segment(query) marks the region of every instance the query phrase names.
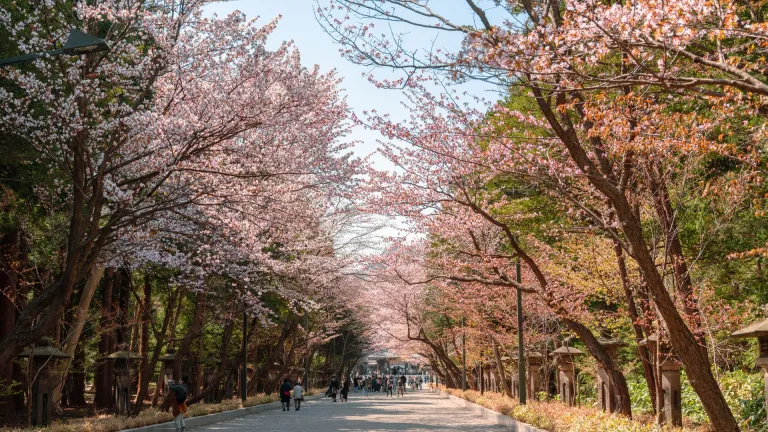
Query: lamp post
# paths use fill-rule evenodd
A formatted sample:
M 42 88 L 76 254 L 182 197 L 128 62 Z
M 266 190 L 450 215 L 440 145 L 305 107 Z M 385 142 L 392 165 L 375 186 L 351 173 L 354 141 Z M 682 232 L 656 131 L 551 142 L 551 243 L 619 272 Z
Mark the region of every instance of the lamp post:
M 307 354 L 305 360 L 305 365 L 303 377 L 303 383 L 306 389 L 309 390 L 309 378 L 310 358 L 311 352 L 310 354 L 309 333 L 308 329 L 309 325 L 309 320 L 308 313 L 305 309 L 305 331 L 307 335 Z
M 85 54 L 109 51 L 110 47 L 103 39 L 90 35 L 76 29 L 72 29 L 69 34 L 67 41 L 62 49 L 53 50 L 41 53 L 30 54 L 4 59 L 0 59 L 0 68 L 20 63 L 37 59 L 46 55 L 60 55 L 64 54 L 72 56 L 76 56 Z
M 242 342 L 243 358 L 242 362 L 241 383 L 241 398 L 242 402 L 245 402 L 247 398 L 247 307 L 244 301 L 243 320 L 243 337 Z
M 462 317 L 462 391 L 467 391 L 466 364 L 466 352 L 465 343 L 466 339 L 465 338 L 466 334 L 465 329 L 465 319 L 466 318 Z
M 525 355 L 523 332 L 522 296 L 522 291 L 518 287 L 517 292 L 517 313 L 518 335 L 518 359 L 520 359 L 518 367 L 518 386 L 519 402 L 522 406 L 526 404 L 526 367 L 524 359 Z M 516 281 L 519 285 L 521 282 L 521 265 L 519 257 L 516 261 Z

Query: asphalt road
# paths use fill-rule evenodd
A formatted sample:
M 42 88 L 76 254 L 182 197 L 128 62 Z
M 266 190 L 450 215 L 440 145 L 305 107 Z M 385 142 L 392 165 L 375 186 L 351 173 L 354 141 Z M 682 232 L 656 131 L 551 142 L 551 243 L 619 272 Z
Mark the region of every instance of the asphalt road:
M 492 425 L 485 419 L 445 399 L 425 391 L 407 391 L 405 398 L 387 397 L 380 393 L 375 393 L 364 397 L 362 393 L 350 393 L 348 403 L 332 402 L 327 398 L 304 402 L 300 411 L 283 412 L 280 408 L 258 414 L 243 417 L 194 429 L 196 431 L 263 431 L 286 432 L 387 431 L 421 431 L 492 432 L 506 430 L 500 426 Z

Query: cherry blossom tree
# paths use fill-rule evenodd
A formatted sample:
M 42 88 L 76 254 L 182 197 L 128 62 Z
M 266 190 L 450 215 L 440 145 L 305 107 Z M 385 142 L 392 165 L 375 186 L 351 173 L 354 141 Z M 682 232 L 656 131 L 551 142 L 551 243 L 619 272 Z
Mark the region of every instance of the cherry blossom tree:
M 341 0 L 317 8 L 320 20 L 344 47 L 342 54 L 354 62 L 400 68 L 406 73 L 402 80 L 380 82 L 385 86 L 409 86 L 418 80 L 419 69 L 445 74 L 458 81 L 476 79 L 511 87 L 530 97 L 533 104 L 525 110 L 498 107 L 494 110 L 506 119 L 521 121 L 542 129 L 543 133 L 528 134 L 529 142 L 512 138 L 521 128 L 506 131 L 511 144 L 498 148 L 497 156 L 510 151 L 518 162 L 524 154 L 540 157 L 538 167 L 549 171 L 545 185 L 571 202 L 574 208 L 588 217 L 634 261 L 669 334 L 670 342 L 683 362 L 714 426 L 720 430 L 738 430 L 714 378 L 703 339 L 701 310 L 694 291 L 690 265 L 682 249 L 669 182 L 680 175 L 680 166 L 669 163 L 688 151 L 699 157 L 709 152 L 735 159 L 758 170 L 745 170 L 741 180 L 732 181 L 729 192 L 743 200 L 745 183 L 759 177 L 760 162 L 750 145 L 760 146 L 761 127 L 737 131 L 736 124 L 757 113 L 763 85 L 750 59 L 735 66 L 732 59 L 753 53 L 762 28 L 760 11 L 734 3 L 685 2 L 673 5 L 648 1 L 628 4 L 532 2 L 505 2 L 486 11 L 478 1 L 467 1 L 466 23 L 457 22 L 425 1 L 354 2 Z M 423 53 L 409 51 L 397 29 L 412 25 L 462 36 L 462 46 Z M 654 254 L 653 244 L 643 235 L 643 222 L 649 215 L 641 212 L 643 203 L 651 202 L 652 217 L 664 230 L 664 253 L 674 272 L 676 288 L 684 302 L 676 303 L 670 296 Z M 747 148 L 731 145 L 740 133 L 746 136 Z M 376 24 L 390 24 L 391 35 L 377 33 Z M 750 114 L 740 118 L 738 106 Z
M 237 12 L 222 18 L 201 16 L 206 1 L 157 3 L 150 9 L 141 0 L 111 5 L 77 2 L 73 10 L 62 3 L 45 4 L 30 14 L 17 14 L 12 10 L 0 11 L 0 18 L 22 51 L 44 51 L 64 40 L 70 25 L 105 38 L 112 51 L 76 57 L 44 57 L 27 66 L 2 71 L 10 85 L 0 90 L 3 131 L 29 141 L 38 153 L 38 161 L 63 176 L 60 185 L 61 200 L 71 214 L 65 261 L 58 278 L 25 307 L 11 335 L 1 342 L 0 364 L 5 364 L 22 349 L 50 331 L 68 305 L 74 284 L 87 274 L 94 264 L 109 258 L 102 253 L 117 240 L 141 241 L 163 231 L 173 231 L 178 220 L 190 221 L 175 236 L 205 236 L 214 222 L 219 226 L 236 226 L 246 214 L 251 225 L 238 233 L 237 247 L 261 235 L 261 246 L 281 237 L 307 221 L 300 216 L 325 209 L 318 199 L 339 192 L 355 168 L 355 163 L 342 153 L 347 145 L 337 140 L 345 131 L 346 104 L 339 98 L 335 75 L 301 67 L 298 51 L 288 42 L 271 52 L 264 46 L 277 21 L 260 27 Z M 269 222 L 282 219 L 281 235 L 268 233 L 279 229 Z M 306 234 L 290 233 L 299 243 Z M 256 255 L 262 254 L 260 246 L 250 245 Z M 40 24 L 50 22 L 62 23 L 60 28 Z M 276 212 L 261 220 L 266 208 Z M 227 228 L 215 235 L 232 236 Z

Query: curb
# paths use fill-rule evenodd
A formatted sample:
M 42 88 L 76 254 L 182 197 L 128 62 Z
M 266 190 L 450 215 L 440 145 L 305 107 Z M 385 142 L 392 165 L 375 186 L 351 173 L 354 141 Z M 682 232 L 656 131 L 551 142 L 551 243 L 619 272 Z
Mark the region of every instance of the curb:
M 264 412 L 281 407 L 280 402 L 272 402 L 263 404 L 205 415 L 185 418 L 185 423 L 187 428 L 194 428 L 208 425 L 233 419 L 240 417 L 247 416 Z M 173 431 L 175 431 L 174 421 L 172 421 L 131 429 L 123 429 L 124 432 Z M 306 396 L 304 400 L 309 401 L 321 398 L 325 396 L 321 394 Z
M 466 400 L 452 395 L 447 395 L 449 400 L 468 409 L 474 413 L 492 421 L 497 425 L 505 427 L 507 431 L 516 432 L 547 432 L 533 426 L 516 420 L 506 415 L 497 412 Z

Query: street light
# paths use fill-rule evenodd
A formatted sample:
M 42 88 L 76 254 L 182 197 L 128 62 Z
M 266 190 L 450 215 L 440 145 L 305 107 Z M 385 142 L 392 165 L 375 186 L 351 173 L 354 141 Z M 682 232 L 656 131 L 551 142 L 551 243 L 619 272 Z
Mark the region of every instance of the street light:
M 466 338 L 465 319 L 466 318 L 462 317 L 462 391 L 466 391 L 467 389 L 466 363 L 466 350 L 465 346 Z
M 308 313 L 305 309 L 304 313 L 305 323 L 305 332 L 307 336 L 307 352 L 305 360 L 305 368 L 303 378 L 303 382 L 304 386 L 308 391 L 309 387 L 309 380 L 310 358 L 310 354 L 309 329 L 309 320 Z
M 244 404 L 247 399 L 247 305 L 244 301 L 243 318 L 243 328 L 242 349 L 243 353 L 241 379 L 241 386 L 240 391 L 241 395 L 241 400 Z
M 110 47 L 105 40 L 88 34 L 76 29 L 72 29 L 63 48 L 46 52 L 19 56 L 0 60 L 0 68 L 15 64 L 37 59 L 45 55 L 60 55 L 64 54 L 72 56 L 109 51 Z
M 518 365 L 518 386 L 519 402 L 522 406 L 526 404 L 526 375 L 525 354 L 523 332 L 522 294 L 522 290 L 518 288 L 517 291 L 517 312 L 518 334 L 518 356 L 519 360 Z M 521 285 L 521 267 L 520 258 L 518 257 L 516 261 L 516 282 Z

